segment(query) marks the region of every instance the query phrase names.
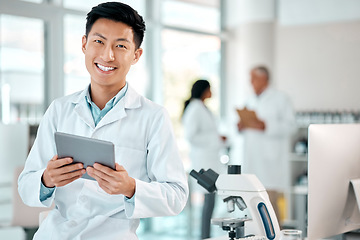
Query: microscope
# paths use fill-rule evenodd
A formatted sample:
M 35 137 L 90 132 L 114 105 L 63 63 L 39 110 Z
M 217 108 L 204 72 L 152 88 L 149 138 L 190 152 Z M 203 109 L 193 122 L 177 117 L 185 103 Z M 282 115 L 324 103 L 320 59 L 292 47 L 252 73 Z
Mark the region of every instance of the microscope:
M 220 226 L 223 230 L 228 231 L 229 239 L 231 240 L 253 236 L 263 236 L 265 239 L 278 240 L 280 236 L 280 228 L 274 211 L 265 188 L 258 178 L 252 174 L 241 174 L 241 165 L 228 165 L 228 174 L 218 174 L 211 169 L 206 170 L 202 169 L 197 173 L 194 169 L 189 174 L 196 179 L 198 184 L 205 188 L 209 193 L 216 191 L 218 195 L 222 197 L 223 201 L 227 204 L 227 211 L 230 213 L 235 211 L 235 206 L 242 211 L 246 209 L 250 212 L 250 217 L 246 215 L 241 218 L 223 218 L 211 219 L 211 223 Z

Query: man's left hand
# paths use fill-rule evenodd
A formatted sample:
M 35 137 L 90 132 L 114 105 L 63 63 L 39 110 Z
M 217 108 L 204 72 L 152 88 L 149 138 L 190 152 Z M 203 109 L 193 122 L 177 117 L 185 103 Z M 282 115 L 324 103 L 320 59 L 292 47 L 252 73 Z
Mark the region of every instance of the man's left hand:
M 135 191 L 136 184 L 135 179 L 129 176 L 127 172 L 124 167 L 116 163 L 116 171 L 106 166 L 102 165 L 98 163 L 94 163 L 93 167 L 89 166 L 86 169 L 87 173 L 96 180 L 101 188 L 106 192 L 113 195 L 118 194 L 122 194 L 129 198 L 130 198 L 134 195 Z

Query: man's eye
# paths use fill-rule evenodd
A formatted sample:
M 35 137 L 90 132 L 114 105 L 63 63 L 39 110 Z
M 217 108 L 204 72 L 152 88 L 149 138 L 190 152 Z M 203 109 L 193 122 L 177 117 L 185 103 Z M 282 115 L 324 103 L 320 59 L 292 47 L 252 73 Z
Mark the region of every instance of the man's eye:
M 100 40 L 94 40 L 95 43 L 102 43 L 100 44 L 104 43 Z
M 118 44 L 120 45 L 118 45 L 115 47 L 122 48 L 126 48 L 126 46 L 124 45 Z

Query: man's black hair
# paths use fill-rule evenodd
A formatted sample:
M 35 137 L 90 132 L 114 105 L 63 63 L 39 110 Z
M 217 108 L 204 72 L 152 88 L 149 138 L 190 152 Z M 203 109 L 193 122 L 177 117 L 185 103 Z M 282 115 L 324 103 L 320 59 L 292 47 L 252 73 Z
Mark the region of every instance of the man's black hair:
M 138 12 L 128 5 L 118 2 L 105 2 L 107 3 L 102 3 L 92 8 L 92 10 L 87 14 L 86 31 L 85 36 L 87 37 L 93 25 L 98 19 L 103 18 L 118 22 L 121 22 L 131 27 L 133 31 L 135 45 L 137 50 L 140 47 L 144 37 L 144 33 L 146 28 L 145 23 L 141 15 L 138 14 Z

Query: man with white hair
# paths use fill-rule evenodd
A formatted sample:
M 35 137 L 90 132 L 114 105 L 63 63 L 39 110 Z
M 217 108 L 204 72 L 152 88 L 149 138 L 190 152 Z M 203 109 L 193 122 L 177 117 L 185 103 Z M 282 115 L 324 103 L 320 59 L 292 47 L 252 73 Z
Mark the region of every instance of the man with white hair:
M 248 173 L 255 174 L 265 186 L 267 190 L 274 190 L 278 192 L 286 192 L 286 188 L 290 185 L 288 172 L 288 154 L 290 150 L 290 137 L 296 130 L 296 125 L 295 116 L 290 99 L 283 93 L 271 87 L 269 82 L 270 76 L 268 69 L 263 66 L 256 66 L 251 71 L 251 84 L 255 94 L 249 98 L 245 106 L 249 110 L 255 111 L 257 118 L 250 124 L 245 125 L 241 120 L 238 123 L 238 129 L 244 136 L 244 153 L 243 172 Z

